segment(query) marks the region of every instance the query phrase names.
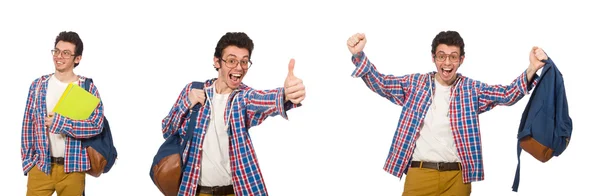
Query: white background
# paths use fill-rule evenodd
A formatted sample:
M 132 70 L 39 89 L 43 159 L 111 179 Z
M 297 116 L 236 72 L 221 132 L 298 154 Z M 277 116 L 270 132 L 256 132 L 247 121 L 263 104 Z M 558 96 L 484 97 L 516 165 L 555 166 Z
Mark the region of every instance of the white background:
M 507 1 L 492 3 L 453 1 L 415 1 L 393 4 L 381 1 L 341 1 L 337 3 L 321 1 L 273 2 L 224 1 L 204 2 L 160 1 L 105 1 L 92 3 L 79 1 L 1 1 L 0 6 L 1 111 L 2 148 L 4 152 L 0 162 L 1 195 L 25 195 L 27 178 L 22 174 L 19 149 L 22 117 L 29 85 L 35 78 L 54 71 L 50 51 L 53 47 L 55 37 L 60 31 L 71 30 L 79 33 L 85 45 L 81 64 L 74 72 L 93 78 L 99 89 L 112 130 L 119 157 L 113 169 L 99 178 L 87 177 L 87 195 L 159 195 L 148 174 L 152 158 L 163 140 L 161 136 L 161 120 L 168 112 L 184 85 L 193 80 L 204 80 L 218 75 L 211 65 L 214 49 L 219 38 L 228 31 L 245 31 L 254 41 L 253 66 L 243 82 L 257 89 L 271 89 L 282 85 L 287 73 L 287 64 L 290 58 L 296 58 L 296 75 L 304 80 L 308 92 L 303 107 L 289 112 L 289 122 L 275 116 L 250 131 L 270 195 L 401 195 L 404 182 L 382 170 L 390 146 L 401 108 L 371 92 L 361 80 L 350 76 L 354 68 L 345 42 L 348 37 L 357 32 L 365 32 L 369 41 L 364 51 L 381 72 L 397 75 L 435 70 L 430 55 L 431 41 L 440 30 L 457 30 L 466 42 L 466 60 L 459 70 L 464 75 L 492 84 L 508 84 L 528 67 L 528 53 L 533 45 L 541 46 L 554 61 L 564 76 L 570 114 L 573 120 L 572 142 L 564 154 L 545 163 L 540 163 L 524 152 L 522 157 L 521 188 L 517 194 L 511 191 L 516 164 L 516 133 L 529 95 L 512 107 L 498 107 L 480 116 L 485 170 L 485 181 L 473 183 L 473 195 L 583 195 L 597 189 L 598 161 L 596 150 L 599 137 L 597 121 L 597 91 L 594 83 L 598 77 L 598 6 L 578 1 L 560 4 L 544 1 Z

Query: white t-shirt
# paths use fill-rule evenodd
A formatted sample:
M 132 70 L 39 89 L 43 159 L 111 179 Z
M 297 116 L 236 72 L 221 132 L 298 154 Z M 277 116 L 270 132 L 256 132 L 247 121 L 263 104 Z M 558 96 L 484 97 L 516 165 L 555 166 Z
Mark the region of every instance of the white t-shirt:
M 212 105 L 210 122 L 206 131 L 203 143 L 201 163 L 201 175 L 200 184 L 203 186 L 224 186 L 232 184 L 229 150 L 229 142 L 228 127 L 227 127 L 224 119 L 227 102 L 230 94 L 219 94 L 215 92 L 211 105 Z
M 448 115 L 451 92 L 451 86 L 444 86 L 435 79 L 435 92 L 433 96 L 433 101 L 426 114 L 422 128 L 419 132 L 413 156 L 413 161 L 440 162 L 460 162 L 453 136 L 450 124 L 450 120 Z
M 54 74 L 53 74 L 48 81 L 48 85 L 46 95 L 46 105 L 47 113 L 51 113 L 69 83 L 65 83 L 58 80 Z M 54 157 L 64 157 L 65 151 L 65 134 L 57 134 L 49 133 L 48 136 L 49 139 L 51 156 Z

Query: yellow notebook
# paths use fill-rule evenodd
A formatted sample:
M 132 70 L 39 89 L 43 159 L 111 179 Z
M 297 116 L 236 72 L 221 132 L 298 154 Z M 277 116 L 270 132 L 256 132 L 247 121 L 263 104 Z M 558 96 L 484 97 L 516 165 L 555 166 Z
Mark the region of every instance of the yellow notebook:
M 85 120 L 89 118 L 100 102 L 100 99 L 95 96 L 79 86 L 79 85 L 71 83 L 67 87 L 60 98 L 53 110 L 53 112 L 57 113 L 61 115 L 69 118 L 73 120 Z

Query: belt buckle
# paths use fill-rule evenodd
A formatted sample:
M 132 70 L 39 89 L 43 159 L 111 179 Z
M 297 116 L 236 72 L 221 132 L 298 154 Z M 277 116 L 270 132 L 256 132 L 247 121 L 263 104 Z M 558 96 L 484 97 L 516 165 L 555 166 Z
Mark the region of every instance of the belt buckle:
M 211 189 L 210 193 L 211 192 L 210 194 L 212 195 L 216 195 L 216 193 L 217 193 L 219 188 L 221 187 L 219 186 L 214 186 L 209 189 Z
M 213 195 L 215 194 L 215 187 L 210 187 L 209 190 L 210 193 L 208 194 Z
M 443 171 L 443 169 L 445 169 L 444 165 L 442 165 L 444 164 L 439 162 L 437 163 L 436 164 L 438 172 L 439 171 Z

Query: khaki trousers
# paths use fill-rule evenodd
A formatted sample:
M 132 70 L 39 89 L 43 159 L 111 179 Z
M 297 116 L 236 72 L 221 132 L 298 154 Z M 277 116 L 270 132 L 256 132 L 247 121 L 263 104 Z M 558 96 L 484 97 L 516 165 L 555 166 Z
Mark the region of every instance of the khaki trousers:
M 81 196 L 84 190 L 85 184 L 85 172 L 81 172 L 67 173 L 64 172 L 64 166 L 52 163 L 50 175 L 47 175 L 35 166 L 28 172 L 27 191 L 26 196 L 51 196 L 56 191 L 58 196 Z
M 434 169 L 422 168 L 409 168 L 409 169 L 406 175 L 403 196 L 469 196 L 471 192 L 471 183 L 463 183 L 462 173 L 461 170 L 449 171 L 439 171 Z

